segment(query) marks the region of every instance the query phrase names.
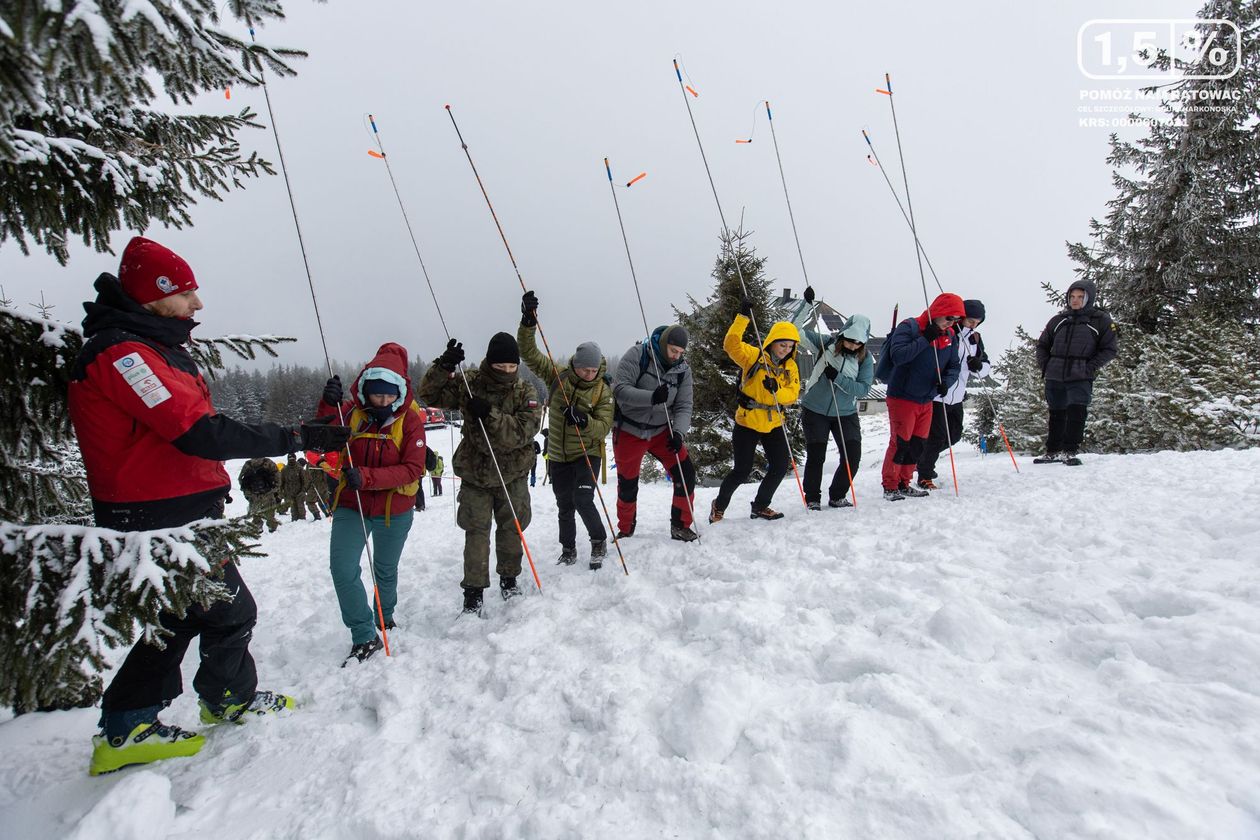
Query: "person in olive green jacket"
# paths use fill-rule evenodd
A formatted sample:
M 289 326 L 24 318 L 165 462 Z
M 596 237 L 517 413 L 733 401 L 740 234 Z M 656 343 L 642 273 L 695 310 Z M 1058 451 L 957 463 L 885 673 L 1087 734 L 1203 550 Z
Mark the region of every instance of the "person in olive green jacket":
M 516 530 L 528 527 L 531 515 L 527 477 L 534 454 L 532 444 L 542 411 L 533 387 L 518 378 L 519 348 L 512 336 L 501 332 L 491 338 L 485 358 L 477 369 L 456 373 L 465 357 L 462 344 L 451 338 L 444 352 L 425 373 L 416 396 L 428 406 L 460 411 L 466 418 L 461 430 L 461 440 L 452 458 L 452 468 L 462 481 L 458 494 L 457 524 L 465 533 L 463 592 L 465 612 L 481 612 L 484 591 L 489 585 L 490 527 L 495 524 L 496 567 L 504 600 L 522 594 L 516 582 L 521 570 L 523 542 Z
M 550 387 L 549 410 L 548 459 L 557 506 L 559 538 L 561 549 L 558 564 L 571 565 L 577 561 L 575 512 L 581 516 L 591 542 L 590 569 L 599 569 L 607 553 L 607 532 L 595 503 L 595 477 L 599 471 L 604 451 L 604 441 L 613 424 L 613 394 L 607 375 L 607 364 L 595 342 L 582 342 L 566 366 L 555 364 L 538 350 L 535 339 L 538 300 L 532 291 L 522 297 L 522 317 L 517 339 L 524 363 Z

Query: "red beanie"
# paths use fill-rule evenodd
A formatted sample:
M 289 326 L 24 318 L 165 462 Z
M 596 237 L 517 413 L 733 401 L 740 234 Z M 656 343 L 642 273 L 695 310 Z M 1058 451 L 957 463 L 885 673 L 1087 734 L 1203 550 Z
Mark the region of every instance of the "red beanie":
M 190 267 L 184 259 L 166 247 L 143 237 L 134 237 L 124 250 L 119 269 L 119 279 L 125 293 L 132 299 L 142 305 L 176 294 L 197 289 L 198 285 Z

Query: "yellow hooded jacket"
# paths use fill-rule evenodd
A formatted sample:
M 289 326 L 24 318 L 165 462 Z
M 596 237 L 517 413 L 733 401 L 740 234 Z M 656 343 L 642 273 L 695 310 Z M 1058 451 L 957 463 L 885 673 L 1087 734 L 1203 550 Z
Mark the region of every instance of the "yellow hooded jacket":
M 789 322 L 776 322 L 766 335 L 761 349 L 744 342 L 742 336 L 750 320 L 747 316 L 737 315 L 725 336 L 723 346 L 728 355 L 741 369 L 740 393 L 756 404 L 751 408 L 740 407 L 735 414 L 735 423 L 760 432 L 769 432 L 783 424 L 783 414 L 779 407 L 795 403 L 800 393 L 800 378 L 795 358 L 796 346 L 780 364 L 773 364 L 767 348 L 774 342 L 780 340 L 791 340 L 799 346 L 800 336 L 796 326 Z M 773 394 L 764 387 L 763 380 L 766 375 L 774 376 L 778 383 L 778 392 Z

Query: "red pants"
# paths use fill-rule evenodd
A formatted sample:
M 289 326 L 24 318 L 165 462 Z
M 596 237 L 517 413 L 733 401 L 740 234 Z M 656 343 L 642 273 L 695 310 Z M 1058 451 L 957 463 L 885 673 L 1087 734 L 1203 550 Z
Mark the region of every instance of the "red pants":
M 918 403 L 898 398 L 888 397 L 886 402 L 890 425 L 890 442 L 884 458 L 882 470 L 882 485 L 885 490 L 890 490 L 909 483 L 913 479 L 916 467 L 931 427 L 932 413 L 932 402 Z
M 617 514 L 619 531 L 625 534 L 633 533 L 636 521 L 638 482 L 643 456 L 649 453 L 658 459 L 673 481 L 674 487 L 671 515 L 671 520 L 690 528 L 693 522 L 691 508 L 694 502 L 695 471 L 685 444 L 677 454 L 668 448 L 669 433 L 666 429 L 650 439 L 644 439 L 614 428 L 613 435 L 613 451 L 618 479 Z

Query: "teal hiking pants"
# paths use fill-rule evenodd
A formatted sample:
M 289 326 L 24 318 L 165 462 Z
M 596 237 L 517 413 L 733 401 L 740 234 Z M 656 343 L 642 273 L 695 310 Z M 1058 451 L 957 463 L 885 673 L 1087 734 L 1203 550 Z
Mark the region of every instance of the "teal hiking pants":
M 334 512 L 330 542 L 330 571 L 340 607 L 343 622 L 352 633 L 352 644 L 361 644 L 372 640 L 377 634 L 377 619 L 375 599 L 370 587 L 365 591 L 361 573 L 361 558 L 366 544 L 358 510 L 339 508 Z M 401 553 L 414 517 L 413 511 L 391 514 L 388 528 L 384 516 L 366 518 L 366 526 L 372 540 L 372 557 L 384 620 L 391 620 L 397 601 L 397 570 Z

